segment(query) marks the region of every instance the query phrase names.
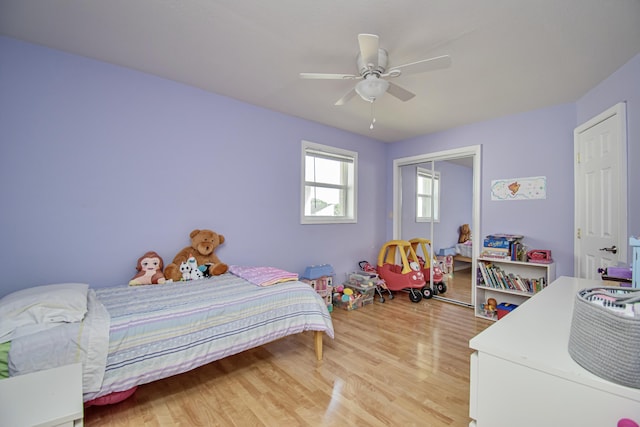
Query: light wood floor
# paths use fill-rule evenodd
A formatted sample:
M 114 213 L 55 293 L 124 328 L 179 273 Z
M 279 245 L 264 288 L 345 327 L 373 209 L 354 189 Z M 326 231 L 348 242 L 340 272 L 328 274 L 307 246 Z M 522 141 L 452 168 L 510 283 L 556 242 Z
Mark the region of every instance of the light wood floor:
M 448 290 L 440 296 L 447 298 L 470 304 L 472 303 L 472 284 L 471 267 L 455 271 L 452 275 L 447 275 L 445 282 Z
M 131 398 L 116 405 L 86 408 L 85 413 L 85 426 L 412 426 L 468 426 L 469 382 L 469 339 L 489 326 L 491 322 L 474 317 L 472 309 L 431 299 L 412 304 L 406 293 L 398 293 L 395 298 L 382 304 L 378 301 L 354 311 L 336 310 L 332 315 L 336 336 L 334 340 L 324 337 L 324 361 L 316 361 L 313 348 L 313 333 L 309 332 L 283 339 L 207 365 L 184 374 L 141 386 Z

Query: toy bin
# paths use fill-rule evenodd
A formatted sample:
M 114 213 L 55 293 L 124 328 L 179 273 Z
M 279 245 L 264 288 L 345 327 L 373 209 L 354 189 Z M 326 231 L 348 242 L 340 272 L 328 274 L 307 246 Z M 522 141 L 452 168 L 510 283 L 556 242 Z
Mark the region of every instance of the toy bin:
M 508 303 L 499 303 L 497 307 L 497 314 L 499 320 L 519 306 L 514 304 Z
M 369 285 L 361 285 L 353 283 L 346 283 L 344 286 L 353 290 L 355 294 L 359 295 L 359 299 L 361 300 L 361 306 L 367 305 L 373 303 L 375 291 L 375 286 L 373 285 L 367 286 Z
M 362 299 L 350 299 L 346 301 L 342 300 L 342 294 L 338 297 L 334 296 L 333 301 L 333 305 L 336 307 L 341 308 L 348 311 L 355 310 L 362 307 L 364 305 Z
M 349 294 L 346 292 L 334 294 L 333 302 L 335 306 L 348 310 L 355 310 L 373 302 L 376 286 L 367 284 L 363 285 L 349 282 L 344 284 L 344 289 L 349 290 Z

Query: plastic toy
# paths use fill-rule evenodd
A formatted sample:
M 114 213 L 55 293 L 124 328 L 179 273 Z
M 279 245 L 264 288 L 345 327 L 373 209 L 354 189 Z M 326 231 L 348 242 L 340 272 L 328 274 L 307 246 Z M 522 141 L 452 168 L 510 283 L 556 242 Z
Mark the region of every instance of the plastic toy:
M 333 267 L 329 264 L 323 264 L 319 265 L 314 265 L 306 267 L 302 277 L 311 280 L 323 277 L 327 277 L 335 275 Z
M 407 255 L 408 253 L 412 260 L 417 260 L 417 256 L 410 242 L 402 240 L 391 240 L 384 244 L 379 253 L 377 263 L 377 271 L 380 277 L 385 281 L 386 285 L 390 291 L 408 290 L 410 300 L 417 303 L 422 299 L 423 295 L 422 291 L 426 288 L 425 278 L 417 261 L 409 262 Z M 400 257 L 401 264 L 399 265 L 394 262 Z
M 335 275 L 333 267 L 329 264 L 324 264 L 320 265 L 314 265 L 306 267 L 305 271 L 300 279 L 302 282 L 307 283 L 324 299 L 328 309 L 331 312 L 333 308 L 333 294 L 334 290 L 333 281 L 333 276 Z
M 358 293 L 354 292 L 354 290 L 350 288 L 344 287 L 342 292 L 335 292 L 333 296 L 333 300 L 341 307 L 347 310 L 354 310 L 362 306 L 362 296 Z
M 430 240 L 422 238 L 414 238 L 409 241 L 413 250 L 414 256 L 408 253 L 407 256 L 409 261 L 417 261 L 421 268 L 427 284 L 430 282 L 431 270 L 433 270 L 433 283 L 434 287 L 426 286 L 423 290 L 423 297 L 429 299 L 435 295 L 445 293 L 447 289 L 444 280 L 444 275 L 440 267 L 435 262 L 432 269 L 432 258 L 427 248 L 432 246 Z M 419 253 L 418 248 L 421 248 L 422 256 L 416 255 Z
M 376 273 L 376 269 L 371 264 L 366 261 L 360 261 L 359 265 L 362 271 L 361 273 L 353 273 L 350 278 L 359 281 L 368 281 L 372 283 L 375 287 L 375 292 L 378 296 L 381 303 L 384 303 L 386 300 L 383 293 L 388 293 L 389 300 L 394 298 L 394 296 L 388 288 L 385 281 Z
M 447 274 L 452 274 L 454 270 L 454 260 L 453 256 L 449 255 L 448 254 L 445 258 L 444 266 Z
M 371 273 L 375 273 L 376 272 L 376 268 L 366 261 L 360 261 L 359 264 L 360 269 L 365 272 Z
M 380 279 L 377 273 L 373 272 L 356 272 L 348 274 L 348 279 L 345 285 L 348 286 L 353 287 L 365 294 L 365 304 L 373 300 L 376 294 L 378 294 L 380 303 L 384 303 L 385 299 L 382 293 L 382 289 L 386 290 L 389 294 L 389 298 L 393 300 L 393 296 L 386 286 L 384 280 Z
M 549 264 L 553 262 L 550 250 L 531 250 L 526 253 L 528 262 L 536 263 Z M 615 248 L 614 251 L 615 254 Z
M 488 298 L 486 303 L 483 306 L 485 313 L 486 316 L 490 318 L 494 318 L 496 316 L 498 304 L 495 298 Z

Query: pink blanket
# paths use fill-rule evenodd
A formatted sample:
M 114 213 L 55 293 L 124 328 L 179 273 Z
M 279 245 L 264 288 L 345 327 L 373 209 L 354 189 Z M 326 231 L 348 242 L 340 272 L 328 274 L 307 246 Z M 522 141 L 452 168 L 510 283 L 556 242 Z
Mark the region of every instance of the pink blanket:
M 253 267 L 232 265 L 229 269 L 229 272 L 250 282 L 258 286 L 267 286 L 282 282 L 298 280 L 298 274 L 289 272 L 272 267 Z

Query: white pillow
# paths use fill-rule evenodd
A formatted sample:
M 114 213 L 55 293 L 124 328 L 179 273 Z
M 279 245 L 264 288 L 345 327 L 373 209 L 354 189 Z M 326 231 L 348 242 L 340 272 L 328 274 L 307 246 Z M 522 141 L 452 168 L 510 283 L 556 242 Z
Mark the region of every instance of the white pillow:
M 14 292 L 0 299 L 0 343 L 11 340 L 14 330 L 19 327 L 37 324 L 45 324 L 65 322 L 77 322 L 83 319 L 87 311 L 87 296 L 89 285 L 80 283 L 65 283 L 39 286 Z

